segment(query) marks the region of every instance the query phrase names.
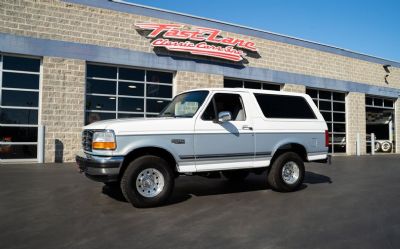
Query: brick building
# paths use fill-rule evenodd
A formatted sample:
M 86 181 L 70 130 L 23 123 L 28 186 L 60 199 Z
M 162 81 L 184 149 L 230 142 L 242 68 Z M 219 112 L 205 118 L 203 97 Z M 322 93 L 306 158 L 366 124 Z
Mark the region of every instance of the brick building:
M 99 0 L 1 0 L 0 8 L 0 162 L 19 161 L 37 161 L 40 154 L 44 152 L 45 162 L 64 161 L 73 161 L 75 153 L 80 149 L 81 126 L 99 119 L 154 116 L 178 93 L 185 90 L 202 87 L 243 87 L 302 92 L 310 94 L 328 122 L 331 136 L 331 153 L 355 155 L 357 136 L 361 155 L 370 152 L 370 134 L 374 133 L 377 141 L 385 152 L 399 153 L 400 144 L 395 142 L 400 138 L 400 63 L 316 43 L 222 22 L 117 1 Z M 199 42 L 208 46 L 207 54 L 185 50 L 183 41 L 197 46 Z M 137 24 L 156 25 L 174 23 L 154 37 L 150 35 L 156 28 L 144 28 Z M 158 39 L 166 39 L 181 48 L 153 43 Z M 41 126 L 45 127 L 43 151 L 40 140 Z M 188 35 L 191 30 L 191 37 L 182 38 L 178 35 Z M 211 38 L 212 31 L 218 33 L 215 37 Z

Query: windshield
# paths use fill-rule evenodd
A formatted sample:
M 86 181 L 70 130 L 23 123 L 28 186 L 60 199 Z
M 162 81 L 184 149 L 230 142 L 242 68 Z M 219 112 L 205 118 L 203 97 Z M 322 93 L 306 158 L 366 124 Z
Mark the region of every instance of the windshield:
M 208 91 L 192 91 L 194 92 L 189 92 L 181 94 L 176 96 L 170 104 L 160 113 L 159 117 L 193 117 L 197 111 L 203 103 L 206 98 L 208 94 Z

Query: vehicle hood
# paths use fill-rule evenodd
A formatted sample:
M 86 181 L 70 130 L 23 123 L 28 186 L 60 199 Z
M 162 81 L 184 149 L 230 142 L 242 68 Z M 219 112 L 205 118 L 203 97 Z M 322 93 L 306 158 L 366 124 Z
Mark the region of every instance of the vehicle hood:
M 162 117 L 158 117 L 156 118 L 138 118 L 118 119 L 99 121 L 91 124 L 84 127 L 84 129 L 104 129 L 113 130 L 116 135 L 145 134 L 162 134 L 167 133 L 188 132 L 192 132 L 194 129 L 194 118 L 184 118 Z

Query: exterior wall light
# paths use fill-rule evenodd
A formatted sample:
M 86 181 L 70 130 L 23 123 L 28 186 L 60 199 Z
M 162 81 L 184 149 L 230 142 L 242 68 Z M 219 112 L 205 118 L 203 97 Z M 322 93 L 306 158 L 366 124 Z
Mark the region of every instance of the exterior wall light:
M 389 84 L 388 79 L 390 72 L 389 67 L 390 69 L 391 65 L 383 65 L 383 67 L 386 73 L 387 73 L 384 78 L 386 84 Z

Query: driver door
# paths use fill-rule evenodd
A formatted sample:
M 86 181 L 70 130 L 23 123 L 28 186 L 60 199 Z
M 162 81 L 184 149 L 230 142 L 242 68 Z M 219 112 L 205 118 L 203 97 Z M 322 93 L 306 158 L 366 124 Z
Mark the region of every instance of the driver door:
M 215 93 L 203 112 L 197 119 L 195 124 L 194 147 L 196 166 L 196 171 L 206 171 L 247 168 L 253 167 L 254 163 L 255 139 L 251 121 L 247 118 L 241 94 L 247 93 Z M 218 121 L 218 114 L 222 112 L 230 112 L 231 116 L 231 120 L 223 122 Z

